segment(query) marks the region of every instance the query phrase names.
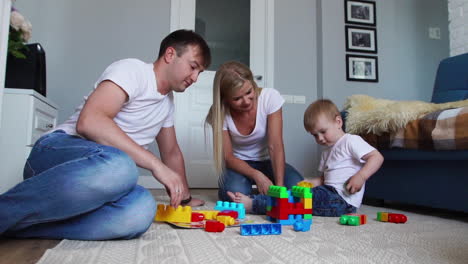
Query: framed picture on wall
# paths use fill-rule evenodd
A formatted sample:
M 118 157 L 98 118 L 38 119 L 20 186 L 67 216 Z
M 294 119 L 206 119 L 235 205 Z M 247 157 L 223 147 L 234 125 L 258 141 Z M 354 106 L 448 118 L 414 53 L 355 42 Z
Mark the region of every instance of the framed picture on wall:
M 370 26 L 376 26 L 376 2 L 357 0 L 345 0 L 345 23 L 352 24 L 358 24 Z
M 346 51 L 358 52 L 377 53 L 377 42 L 376 29 L 372 28 L 359 27 L 353 26 L 345 26 L 346 42 Z
M 378 60 L 376 56 L 353 55 L 347 54 L 346 57 L 346 70 L 347 72 L 346 77 L 348 81 L 373 82 L 378 82 Z

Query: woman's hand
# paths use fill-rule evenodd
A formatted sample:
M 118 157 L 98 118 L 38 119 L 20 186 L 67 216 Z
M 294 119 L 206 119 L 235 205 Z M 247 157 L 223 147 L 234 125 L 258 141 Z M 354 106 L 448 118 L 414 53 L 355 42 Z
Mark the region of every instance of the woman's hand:
M 258 173 L 254 180 L 255 180 L 257 187 L 258 190 L 260 194 L 267 194 L 270 186 L 274 184 L 273 183 L 269 178 L 259 171 L 258 172 Z

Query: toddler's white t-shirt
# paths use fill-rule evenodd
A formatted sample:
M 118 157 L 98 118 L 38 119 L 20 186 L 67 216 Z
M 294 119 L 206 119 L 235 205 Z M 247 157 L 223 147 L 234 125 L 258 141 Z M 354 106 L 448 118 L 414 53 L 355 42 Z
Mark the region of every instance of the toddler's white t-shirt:
M 223 126 L 223 130 L 228 130 L 230 134 L 233 152 L 234 156 L 242 160 L 249 160 L 260 161 L 269 159 L 267 133 L 267 116 L 277 111 L 282 107 L 284 100 L 278 91 L 272 88 L 263 88 L 258 98 L 258 103 L 255 128 L 249 135 L 242 135 L 238 130 L 229 112 L 227 112 L 225 118 Z
M 356 207 L 357 209 L 361 205 L 365 187 L 365 183 L 360 191 L 353 194 L 349 194 L 346 189 L 345 184 L 347 180 L 359 171 L 363 166 L 365 162 L 362 157 L 376 149 L 371 146 L 359 136 L 350 134 L 345 134 L 332 146 L 325 149 L 322 153 L 318 171 L 324 172 L 324 184 L 332 186 L 336 189 L 338 193 L 347 203 Z
M 120 111 L 113 119 L 120 128 L 131 138 L 138 144 L 146 148 L 156 137 L 162 127 L 172 127 L 174 124 L 173 118 L 174 110 L 174 101 L 172 91 L 166 95 L 162 95 L 158 92 L 156 78 L 153 68 L 153 64 L 143 62 L 137 59 L 124 59 L 113 63 L 104 71 L 95 84 L 94 90 L 103 80 L 108 80 L 113 82 L 122 88 L 128 94 L 128 100 L 122 107 Z M 63 129 L 67 134 L 74 135 L 78 135 L 76 128 L 76 124 L 80 113 L 88 97 L 84 96 L 84 101 L 75 111 L 71 117 L 61 125 L 57 126 L 54 130 Z

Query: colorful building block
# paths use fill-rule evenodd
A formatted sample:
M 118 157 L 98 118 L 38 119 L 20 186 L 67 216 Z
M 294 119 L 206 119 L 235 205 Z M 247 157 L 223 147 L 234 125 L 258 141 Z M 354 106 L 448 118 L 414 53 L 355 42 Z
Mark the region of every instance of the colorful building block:
M 277 198 L 288 198 L 289 196 L 287 188 L 283 186 L 277 186 L 273 185 L 271 186 L 270 186 L 268 191 L 267 194 L 269 196 Z
M 222 223 L 218 221 L 213 220 L 209 220 L 205 222 L 205 231 L 208 232 L 220 232 L 224 231 L 225 227 L 226 226 Z
M 367 223 L 367 216 L 363 214 L 345 214 L 340 217 L 340 224 L 345 225 L 349 225 L 356 226 L 363 225 Z
M 230 202 L 224 201 L 217 201 L 214 209 L 217 210 L 221 211 L 226 210 L 232 210 L 238 212 L 238 218 L 240 219 L 244 219 L 245 217 L 245 208 L 243 204 L 241 203 Z
M 205 220 L 215 220 L 217 216 L 220 211 L 216 210 L 196 210 L 192 212 L 194 212 L 203 214 L 205 218 Z
M 296 221 L 293 226 L 293 227 L 295 231 L 300 231 L 305 232 L 310 230 L 310 227 L 312 223 L 312 220 L 304 220 L 304 219 L 300 221 Z
M 298 186 L 310 188 L 312 188 L 315 186 L 311 183 L 306 181 L 300 181 L 302 182 L 298 182 L 296 185 Z
M 238 213 L 237 211 L 229 210 L 224 210 L 220 212 L 219 211 L 218 216 L 227 215 L 225 216 L 230 216 L 235 219 L 237 219 L 239 214 Z
M 278 235 L 282 233 L 282 225 L 277 223 L 268 223 L 266 224 L 241 224 L 240 228 L 240 232 L 242 236 L 246 236 L 265 235 Z
M 191 222 L 199 222 L 204 220 L 205 218 L 205 217 L 202 213 L 192 212 L 191 218 Z
M 191 222 L 192 214 L 192 208 L 189 206 L 179 206 L 175 208 L 169 205 L 159 204 L 157 206 L 157 210 L 155 218 L 155 221 L 177 222 L 184 223 L 189 223 Z
M 383 222 L 401 223 L 405 223 L 407 222 L 407 218 L 406 215 L 402 214 L 398 214 L 385 212 L 377 212 L 377 220 Z
M 216 219 L 218 221 L 222 223 L 226 226 L 234 225 L 235 223 L 235 219 L 230 216 L 228 216 L 218 215 Z

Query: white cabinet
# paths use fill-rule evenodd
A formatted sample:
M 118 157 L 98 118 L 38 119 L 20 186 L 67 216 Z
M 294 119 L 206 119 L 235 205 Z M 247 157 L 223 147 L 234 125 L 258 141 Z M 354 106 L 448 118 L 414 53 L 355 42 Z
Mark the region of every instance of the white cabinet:
M 48 130 L 56 126 L 57 120 L 57 105 L 33 90 L 27 89 L 11 89 L 5 88 L 3 96 L 3 105 L 0 132 L 0 194 L 6 191 L 23 180 L 23 170 L 25 162 L 31 150 L 32 146 L 41 135 Z

